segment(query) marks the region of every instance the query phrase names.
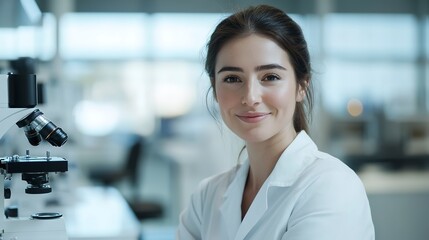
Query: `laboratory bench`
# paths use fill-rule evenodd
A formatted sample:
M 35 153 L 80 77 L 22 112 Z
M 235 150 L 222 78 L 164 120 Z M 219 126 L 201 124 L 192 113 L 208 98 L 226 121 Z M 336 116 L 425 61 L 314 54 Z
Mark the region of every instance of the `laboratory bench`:
M 367 193 L 371 209 L 375 230 L 377 240 L 401 240 L 405 239 L 416 240 L 427 240 L 429 235 L 429 169 L 422 169 L 410 168 L 398 170 L 389 170 L 380 165 L 368 165 L 359 172 L 359 177 L 361 178 Z
M 115 188 L 109 187 L 81 187 L 76 190 L 77 201 L 73 204 L 64 208 L 64 217 L 68 236 L 70 240 L 135 240 L 139 239 L 141 228 L 140 223 L 137 219 L 125 200 L 119 192 Z
M 119 191 L 112 187 L 80 186 L 67 192 L 63 190 L 58 190 L 48 194 L 26 195 L 25 197 L 20 193 L 16 193 L 20 199 L 20 206 L 19 210 L 20 216 L 30 216 L 37 212 L 57 212 L 61 214 L 64 221 L 67 234 L 69 240 L 136 240 L 140 239 L 142 227 L 140 223 Z

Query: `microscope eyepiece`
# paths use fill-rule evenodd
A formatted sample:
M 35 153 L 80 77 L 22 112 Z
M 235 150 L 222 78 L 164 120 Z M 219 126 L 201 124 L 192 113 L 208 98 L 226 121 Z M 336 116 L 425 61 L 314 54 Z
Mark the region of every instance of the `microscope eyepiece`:
M 49 142 L 52 146 L 61 146 L 65 144 L 68 138 L 67 134 L 60 128 L 58 127 L 45 117 L 44 117 L 42 112 L 37 109 L 16 123 L 19 128 L 24 128 L 25 134 L 31 145 L 36 146 L 40 143 L 41 137 Z

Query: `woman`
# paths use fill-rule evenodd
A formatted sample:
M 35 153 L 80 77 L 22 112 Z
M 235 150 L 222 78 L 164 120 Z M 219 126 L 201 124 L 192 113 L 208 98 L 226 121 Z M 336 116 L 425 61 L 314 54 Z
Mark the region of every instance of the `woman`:
M 232 239 L 343 240 L 367 240 L 374 239 L 374 230 L 369 206 L 365 190 L 360 180 L 354 172 L 339 160 L 325 153 L 320 152 L 307 134 L 308 129 L 304 101 L 311 111 L 312 101 L 310 60 L 306 42 L 299 26 L 281 10 L 264 5 L 249 8 L 228 17 L 217 26 L 209 41 L 206 66 L 215 98 L 218 103 L 223 121 L 234 133 L 244 140 L 248 158 L 244 163 L 228 171 L 205 180 L 201 183 L 198 190 L 192 195 L 190 204 L 181 215 L 176 239 L 216 239 L 221 240 Z

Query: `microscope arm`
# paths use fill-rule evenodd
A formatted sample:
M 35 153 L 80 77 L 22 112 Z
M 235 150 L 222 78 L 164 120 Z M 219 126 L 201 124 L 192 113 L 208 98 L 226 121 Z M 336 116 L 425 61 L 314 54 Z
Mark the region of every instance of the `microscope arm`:
M 0 140 L 12 126 L 16 124 L 19 120 L 23 118 L 29 114 L 35 109 L 33 108 L 0 108 Z

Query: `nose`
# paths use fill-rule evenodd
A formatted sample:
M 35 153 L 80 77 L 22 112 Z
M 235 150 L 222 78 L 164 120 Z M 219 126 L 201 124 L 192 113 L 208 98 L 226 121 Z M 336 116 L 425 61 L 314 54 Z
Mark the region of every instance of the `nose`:
M 249 80 L 248 82 L 247 80 L 244 89 L 243 87 L 242 104 L 244 105 L 253 106 L 258 105 L 261 101 L 261 87 L 258 80 Z

